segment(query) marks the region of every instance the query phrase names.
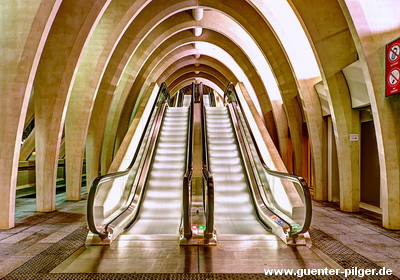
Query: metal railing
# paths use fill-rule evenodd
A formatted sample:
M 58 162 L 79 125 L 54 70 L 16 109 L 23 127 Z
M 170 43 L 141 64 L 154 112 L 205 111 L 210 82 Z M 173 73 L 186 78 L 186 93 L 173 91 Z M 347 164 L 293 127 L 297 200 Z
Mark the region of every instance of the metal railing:
M 240 132 L 237 136 L 248 154 L 247 159 L 253 166 L 252 171 L 257 178 L 255 180 L 257 187 L 254 189 L 257 202 L 263 211 L 267 212 L 267 215 L 277 217 L 278 224 L 284 227 L 287 225 L 289 229 L 288 232 L 289 237 L 296 238 L 300 233 L 304 233 L 308 231 L 311 221 L 312 210 L 311 201 L 311 197 L 307 183 L 302 177 L 287 173 L 271 170 L 267 165 L 264 160 L 253 133 L 252 132 L 247 118 L 243 111 L 241 104 L 233 84 L 229 83 L 224 94 L 224 99 L 231 113 L 232 120 L 236 130 Z M 280 209 L 279 202 L 275 200 L 274 195 L 265 185 L 258 173 L 263 170 L 254 166 L 256 157 L 260 163 L 262 168 L 267 174 L 272 176 L 281 180 L 287 180 L 300 186 L 296 189 L 304 204 L 305 210 L 301 222 L 292 220 L 284 210 Z
M 152 157 L 164 114 L 170 100 L 170 96 L 166 84 L 162 83 L 154 104 L 152 108 L 136 150 L 135 154 L 129 166 L 126 170 L 108 174 L 98 177 L 93 181 L 88 195 L 87 208 L 87 220 L 89 229 L 93 234 L 97 234 L 102 239 L 117 235 L 125 227 L 131 223 L 137 213 L 137 207 L 141 199 L 147 173 L 149 169 Z M 118 197 L 112 198 L 113 193 L 119 193 Z
M 204 103 L 202 93 L 200 96 L 201 109 L 201 113 L 202 123 L 201 121 L 202 129 L 202 159 L 203 165 L 202 169 L 203 173 L 203 188 L 203 197 L 204 209 L 206 221 L 206 228 L 204 232 L 204 236 L 207 240 L 213 238 L 214 234 L 214 182 L 212 174 L 209 170 L 208 151 L 207 145 L 208 141 L 206 123 L 206 116 Z
M 183 237 L 189 240 L 192 236 L 191 225 L 191 216 L 192 194 L 192 186 L 191 182 L 193 173 L 193 136 L 194 114 L 194 91 L 192 90 L 190 107 L 189 110 L 189 119 L 187 127 L 188 134 L 187 141 L 187 156 L 185 172 L 183 183 Z

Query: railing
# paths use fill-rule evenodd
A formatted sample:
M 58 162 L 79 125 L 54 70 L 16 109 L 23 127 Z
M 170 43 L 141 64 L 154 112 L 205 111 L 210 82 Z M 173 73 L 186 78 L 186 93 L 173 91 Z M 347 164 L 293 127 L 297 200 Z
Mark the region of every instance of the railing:
M 199 85 L 201 84 L 192 83 L 192 90 L 194 93 L 194 101 L 195 103 L 199 103 L 200 101 L 200 92 L 202 88 L 203 87 Z
M 177 103 L 176 107 L 181 107 L 183 106 L 184 96 L 184 92 L 181 90 L 180 89 L 177 95 Z
M 216 105 L 215 96 L 213 91 L 211 91 L 207 94 L 209 95 L 210 107 L 216 107 Z
M 201 109 L 202 127 L 202 159 L 203 165 L 202 169 L 203 173 L 203 187 L 204 185 L 203 193 L 203 197 L 204 209 L 206 221 L 206 228 L 204 232 L 204 236 L 207 240 L 213 238 L 214 234 L 214 182 L 213 177 L 209 170 L 208 157 L 208 150 L 207 145 L 208 141 L 206 125 L 206 117 L 204 103 L 202 93 L 200 96 Z
M 183 187 L 183 237 L 188 240 L 192 237 L 191 224 L 191 214 L 192 192 L 192 185 L 191 183 L 193 171 L 193 136 L 194 114 L 194 91 L 192 90 L 190 107 L 189 110 L 189 120 L 187 128 L 188 133 L 187 142 L 187 154 L 186 169 L 185 167 L 186 172 L 184 176 Z
M 270 218 L 272 217 L 282 228 L 288 227 L 288 235 L 292 238 L 296 238 L 301 233 L 307 232 L 310 225 L 312 212 L 311 197 L 307 183 L 302 177 L 286 173 L 275 171 L 270 169 L 265 162 L 257 144 L 256 140 L 252 132 L 247 118 L 243 111 L 242 106 L 232 83 L 229 83 L 224 95 L 224 99 L 229 108 L 235 128 L 235 129 L 241 133 L 237 133 L 238 139 L 246 150 L 247 156 L 247 160 L 252 166 L 251 170 L 253 171 L 255 182 L 257 186 L 254 190 L 257 203 Z M 277 183 L 273 178 L 278 178 L 282 185 L 286 184 L 285 180 L 289 181 L 295 184 L 295 188 L 301 198 L 304 208 L 298 211 L 302 214 L 296 215 L 290 213 L 282 207 L 281 202 L 276 200 L 272 184 Z
M 93 181 L 88 195 L 87 208 L 87 220 L 90 231 L 103 239 L 108 237 L 115 236 L 128 225 L 129 225 L 137 213 L 137 207 L 141 199 L 147 172 L 149 168 L 152 156 L 166 107 L 170 99 L 170 95 L 164 82 L 161 86 L 143 132 L 138 144 L 134 157 L 129 166 L 126 170 L 113 173 L 98 177 Z

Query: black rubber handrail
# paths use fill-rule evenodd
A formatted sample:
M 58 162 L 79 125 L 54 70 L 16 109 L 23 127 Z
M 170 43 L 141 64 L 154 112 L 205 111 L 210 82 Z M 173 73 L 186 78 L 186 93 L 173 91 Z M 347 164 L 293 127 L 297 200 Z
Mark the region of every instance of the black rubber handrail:
M 260 151 L 254 136 L 252 132 L 247 118 L 245 114 L 242 115 L 248 128 L 248 131 L 254 144 L 255 149 L 262 165 L 265 171 L 270 175 L 283 179 L 289 180 L 297 183 L 301 186 L 304 197 L 304 201 L 306 209 L 305 214 L 304 221 L 300 230 L 294 230 L 289 223 L 290 229 L 289 236 L 297 236 L 298 234 L 307 232 L 310 226 L 312 213 L 311 195 L 307 183 L 303 177 L 292 174 L 271 170 L 267 165 L 264 160 L 261 151 Z M 224 98 L 225 102 L 230 103 L 237 103 L 241 111 L 243 112 L 242 106 L 239 99 L 233 83 L 230 82 L 227 87 L 224 94 Z M 237 110 L 235 105 L 233 106 L 235 111 Z M 269 210 L 273 212 L 270 208 Z
M 188 126 L 187 149 L 186 163 L 183 187 L 183 232 L 184 238 L 189 239 L 192 237 L 191 224 L 191 204 L 192 198 L 191 181 L 193 173 L 193 136 L 194 114 L 194 87 L 192 83 L 191 103 L 190 101 Z
M 210 102 L 210 107 L 216 107 L 215 95 L 213 91 L 212 90 L 208 93 Z
M 206 123 L 206 118 L 204 102 L 202 93 L 200 95 L 201 111 L 201 115 L 202 123 L 201 121 L 202 129 L 202 162 L 203 164 L 202 169 L 203 173 L 203 177 L 206 183 L 203 190 L 203 198 L 204 208 L 206 216 L 206 228 L 204 234 L 204 238 L 211 239 L 214 235 L 214 182 L 212 174 L 209 170 L 208 151 L 207 145 L 208 141 Z
M 87 220 L 89 229 L 92 233 L 97 234 L 101 236 L 107 235 L 107 232 L 98 232 L 95 222 L 93 210 L 94 206 L 94 202 L 99 186 L 104 183 L 111 180 L 128 175 L 137 159 L 139 151 L 151 122 L 150 116 L 147 121 L 141 137 L 138 144 L 137 149 L 133 158 L 128 168 L 123 171 L 120 171 L 100 176 L 94 179 L 91 185 L 87 200 Z M 152 116 L 157 105 L 164 103 L 168 103 L 170 99 L 170 95 L 166 84 L 162 83 L 156 98 L 156 101 L 153 106 L 149 115 Z M 159 106 L 154 120 L 156 120 L 161 111 Z
M 184 93 L 182 89 L 180 90 L 179 91 L 177 95 L 177 107 L 182 107 L 183 105 L 184 97 Z

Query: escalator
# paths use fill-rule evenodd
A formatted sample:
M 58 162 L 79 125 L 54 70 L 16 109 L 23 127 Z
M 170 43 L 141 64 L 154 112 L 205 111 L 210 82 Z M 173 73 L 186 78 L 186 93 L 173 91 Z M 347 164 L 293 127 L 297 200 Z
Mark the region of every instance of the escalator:
M 233 236 L 263 237 L 276 235 L 287 243 L 298 244 L 307 238 L 311 217 L 311 201 L 307 185 L 301 177 L 271 170 L 265 163 L 239 98 L 233 86 L 229 85 L 225 93 L 223 106 L 216 107 L 215 96 L 209 92 L 207 95 L 196 93 L 201 104 L 194 115 L 195 94 L 199 88 L 193 83 L 191 96 L 180 92 L 175 101 L 177 107 L 170 107 L 170 97 L 167 87 L 163 84 L 156 98 L 140 138 L 133 160 L 127 170 L 105 175 L 95 179 L 90 190 L 88 198 L 87 216 L 90 232 L 87 239 L 87 244 L 109 244 L 123 233 L 125 239 L 135 239 L 150 236 L 159 240 L 181 240 L 181 245 L 216 245 L 216 236 Z M 195 122 L 201 123 L 203 186 L 202 197 L 204 210 L 197 210 L 196 214 L 204 213 L 204 239 L 200 241 L 198 231 L 193 236 L 192 223 L 193 126 L 195 114 L 202 117 Z
M 211 193 L 207 190 L 210 200 L 215 205 L 205 205 L 206 213 L 210 226 L 214 227 L 207 232 L 216 232 L 218 238 L 232 236 L 243 238 L 247 237 L 252 238 L 276 235 L 288 244 L 303 244 L 309 241 L 308 230 L 311 219 L 311 200 L 307 184 L 302 177 L 271 170 L 265 163 L 264 157 L 260 151 L 256 140 L 251 130 L 250 125 L 234 87 L 230 84 L 225 92 L 225 107 L 213 107 L 207 95 L 202 98 L 203 106 L 203 140 L 204 144 L 203 153 L 203 167 L 206 184 L 205 189 L 211 185 Z
M 209 161 L 209 168 L 214 178 L 215 202 L 214 210 L 215 224 L 218 234 L 265 234 L 266 230 L 258 220 L 252 203 L 244 168 L 241 161 L 241 156 L 236 141 L 234 132 L 227 107 L 206 107 L 206 115 Z
M 189 112 L 189 107 L 168 107 L 166 110 L 157 145 L 153 158 L 153 162 L 149 172 L 147 185 L 140 211 L 136 221 L 131 228 L 124 233 L 124 235 L 137 234 L 169 234 L 177 236 L 181 222 L 182 188 L 182 179 L 185 172 L 187 133 L 187 127 Z
M 87 217 L 90 231 L 86 243 L 93 245 L 102 245 L 109 244 L 122 234 L 124 239 L 135 238 L 142 238 L 147 234 L 162 240 L 171 239 L 179 239 L 182 222 L 182 191 L 184 184 L 183 177 L 191 165 L 191 140 L 190 129 L 192 117 L 192 107 L 190 102 L 181 107 L 169 107 L 169 91 L 164 83 L 160 89 L 144 129 L 132 161 L 127 170 L 105 175 L 95 179 L 91 187 L 88 198 Z M 184 99 L 190 98 L 190 95 Z

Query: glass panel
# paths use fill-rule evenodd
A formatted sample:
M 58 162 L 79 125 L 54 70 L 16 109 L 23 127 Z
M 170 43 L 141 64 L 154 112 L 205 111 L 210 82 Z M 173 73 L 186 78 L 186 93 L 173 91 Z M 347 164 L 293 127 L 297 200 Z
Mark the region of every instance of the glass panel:
M 145 151 L 154 122 L 158 106 L 156 106 L 152 113 L 149 124 L 142 141 L 137 148 L 135 158 L 128 171 L 124 171 L 116 173 L 116 176 L 107 180 L 101 181 L 98 183 L 93 205 L 93 212 L 94 222 L 99 232 L 103 232 L 105 227 L 109 223 L 125 210 L 130 204 L 134 197 L 136 191 L 139 167 L 145 159 L 146 151 Z
M 246 123 L 245 119 L 238 105 L 237 109 L 239 120 L 244 131 L 245 139 L 248 145 L 250 159 L 252 167 L 252 171 L 255 177 L 260 194 L 264 203 L 276 216 L 276 221 L 279 225 L 282 220 L 290 225 L 291 225 L 293 232 L 299 232 L 303 227 L 306 215 L 305 197 L 301 184 L 294 179 L 289 178 L 285 179 L 277 176 L 273 174 L 269 174 L 263 165 Z M 292 205 L 289 195 L 298 196 L 302 199 L 297 204 Z

